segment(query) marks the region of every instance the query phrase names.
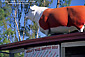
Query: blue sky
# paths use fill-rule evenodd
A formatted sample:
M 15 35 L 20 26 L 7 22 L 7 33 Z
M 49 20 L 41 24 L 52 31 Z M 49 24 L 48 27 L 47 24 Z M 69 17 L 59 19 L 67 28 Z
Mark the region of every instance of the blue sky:
M 84 5 L 85 1 L 85 0 L 72 0 L 70 7 L 71 6 L 75 6 L 80 5 Z
M 84 5 L 85 1 L 85 0 L 72 0 L 70 6 L 75 6 L 80 5 Z M 48 7 L 52 8 L 56 8 L 56 6 L 57 0 L 53 0 L 53 3 Z

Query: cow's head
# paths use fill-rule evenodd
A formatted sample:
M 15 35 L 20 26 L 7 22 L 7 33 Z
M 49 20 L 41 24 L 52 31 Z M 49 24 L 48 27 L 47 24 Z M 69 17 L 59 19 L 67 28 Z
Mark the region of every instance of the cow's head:
M 34 5 L 35 6 L 30 6 L 29 12 L 26 14 L 26 18 L 28 18 L 32 20 L 34 19 L 38 6 Z

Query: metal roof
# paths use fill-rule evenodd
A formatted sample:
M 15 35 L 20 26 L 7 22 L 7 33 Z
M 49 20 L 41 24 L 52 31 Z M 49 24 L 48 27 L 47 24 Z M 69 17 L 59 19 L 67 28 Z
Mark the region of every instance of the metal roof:
M 48 45 L 55 44 L 59 44 L 63 42 L 74 41 L 85 41 L 85 32 L 81 33 L 73 33 L 69 34 L 57 35 L 46 37 L 33 39 L 21 41 L 7 44 L 1 45 L 0 46 L 0 50 L 7 50 L 16 49 L 23 48 L 32 47 L 39 46 Z

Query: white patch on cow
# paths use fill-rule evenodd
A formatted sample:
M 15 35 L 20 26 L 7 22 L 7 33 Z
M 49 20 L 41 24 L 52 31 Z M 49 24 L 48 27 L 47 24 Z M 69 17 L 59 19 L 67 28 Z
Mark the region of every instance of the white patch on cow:
M 74 26 L 68 27 L 64 26 L 60 26 L 58 27 L 50 28 L 51 30 L 51 34 L 54 33 L 69 33 L 75 30 L 79 30 Z M 47 30 L 49 29 L 45 30 L 40 27 L 41 32 L 45 33 L 47 35 L 49 30 Z
M 48 35 L 48 30 L 49 29 L 45 30 L 40 27 L 39 27 L 41 32 L 47 35 Z
M 58 26 L 60 27 L 52 28 L 51 29 L 52 33 L 57 33 L 55 32 L 60 33 L 68 33 L 75 30 L 79 30 L 77 28 L 73 26 L 69 27 L 63 26 Z
M 48 32 L 47 34 L 48 30 L 46 30 L 42 29 L 39 25 L 39 20 L 42 15 L 44 10 L 49 9 L 46 7 L 39 7 L 35 5 L 31 7 L 30 8 L 28 14 L 26 14 L 26 18 L 32 19 L 31 20 L 36 22 L 37 23 L 39 27 L 41 32 L 45 33 L 47 36 Z
M 84 32 L 85 24 L 83 26 L 79 31 L 80 32 Z
M 47 7 L 39 7 L 35 5 L 33 6 L 31 6 L 29 11 L 27 15 L 26 13 L 26 18 L 28 18 L 32 20 L 33 21 L 35 21 L 39 26 L 39 20 L 43 13 L 43 11 L 47 9 Z

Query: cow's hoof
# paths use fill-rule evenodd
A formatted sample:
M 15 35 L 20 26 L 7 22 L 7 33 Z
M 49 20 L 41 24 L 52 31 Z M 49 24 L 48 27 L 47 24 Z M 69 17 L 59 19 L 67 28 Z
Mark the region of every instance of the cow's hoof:
M 51 35 L 51 36 L 56 35 L 61 35 L 65 33 L 54 33 L 52 34 Z
M 77 30 L 75 30 L 71 32 L 69 33 L 76 33 L 80 31 Z

